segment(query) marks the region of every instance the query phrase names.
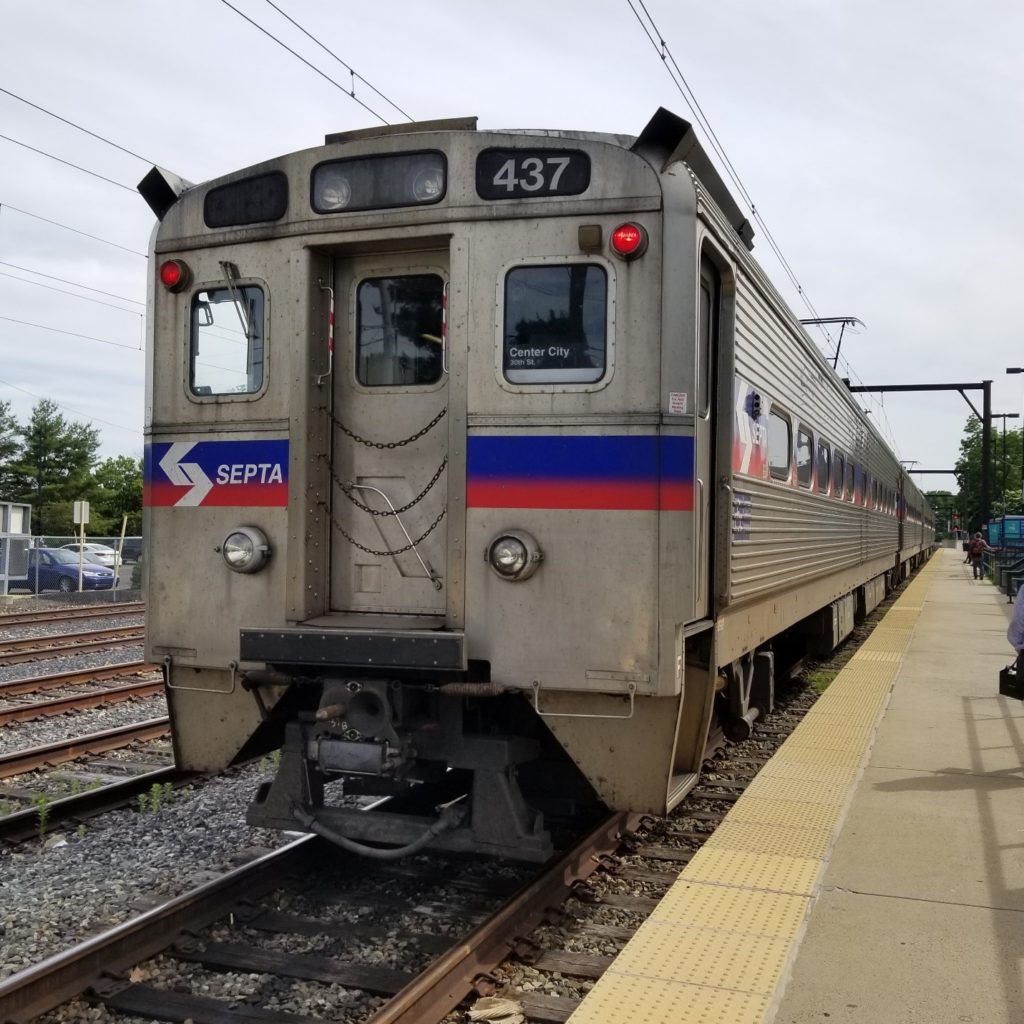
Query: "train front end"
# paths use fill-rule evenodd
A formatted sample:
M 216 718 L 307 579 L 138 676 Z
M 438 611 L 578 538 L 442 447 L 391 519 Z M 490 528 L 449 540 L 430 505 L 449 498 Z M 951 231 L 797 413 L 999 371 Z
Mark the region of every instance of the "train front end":
M 164 665 L 179 765 L 211 771 L 280 746 L 280 763 L 248 811 L 254 825 L 316 831 L 357 852 L 392 857 L 431 846 L 543 861 L 553 850 L 550 823 L 592 805 L 664 811 L 696 777 L 710 714 L 712 680 L 697 668 L 683 687 L 687 624 L 708 619 L 697 551 L 711 517 L 694 484 L 710 434 L 710 408 L 696 409 L 699 282 L 692 184 L 684 173 L 671 185 L 676 227 L 667 230 L 661 164 L 674 145 L 647 134 L 648 153 L 630 139 L 551 133 L 477 133 L 472 122 L 445 122 L 327 138 L 327 144 L 192 188 L 155 172 L 142 189 L 161 219 L 154 248 L 146 454 L 147 657 Z

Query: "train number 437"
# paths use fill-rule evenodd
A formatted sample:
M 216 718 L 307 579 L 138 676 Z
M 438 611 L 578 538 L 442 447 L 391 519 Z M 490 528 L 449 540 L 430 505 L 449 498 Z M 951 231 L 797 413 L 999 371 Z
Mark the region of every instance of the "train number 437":
M 502 187 L 509 193 L 519 190 L 527 192 L 554 192 L 558 190 L 559 182 L 571 159 L 568 155 L 544 158 L 528 157 L 520 160 L 509 159 L 504 162 L 491 180 L 496 189 Z

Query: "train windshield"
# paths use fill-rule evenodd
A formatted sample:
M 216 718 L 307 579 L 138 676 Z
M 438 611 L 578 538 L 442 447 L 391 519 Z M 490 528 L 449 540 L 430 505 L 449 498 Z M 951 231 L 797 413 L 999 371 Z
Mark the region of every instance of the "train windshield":
M 514 267 L 506 276 L 505 291 L 503 368 L 506 379 L 513 383 L 536 384 L 559 383 L 588 383 L 600 380 L 605 373 L 607 340 L 607 278 L 603 267 L 583 264 Z

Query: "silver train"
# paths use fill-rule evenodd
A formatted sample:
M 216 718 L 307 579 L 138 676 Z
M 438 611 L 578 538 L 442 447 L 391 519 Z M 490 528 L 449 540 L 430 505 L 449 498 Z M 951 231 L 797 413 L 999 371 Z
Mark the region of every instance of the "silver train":
M 802 651 L 832 649 L 933 546 L 933 520 L 926 502 L 750 254 L 752 231 L 684 120 L 660 109 L 637 137 L 565 131 L 477 131 L 474 119 L 417 123 L 329 136 L 324 144 L 194 186 L 155 168 L 139 186 L 157 216 L 150 288 L 145 489 L 147 657 L 164 665 L 178 765 L 208 771 L 280 746 L 277 775 L 256 793 L 247 820 L 260 826 L 317 831 L 350 849 L 388 858 L 432 846 L 540 861 L 552 853 L 551 823 L 587 803 L 654 812 L 668 811 L 696 784 L 713 721 L 737 737 L 773 706 L 775 675 Z M 392 796 L 388 807 L 365 813 L 370 796 Z

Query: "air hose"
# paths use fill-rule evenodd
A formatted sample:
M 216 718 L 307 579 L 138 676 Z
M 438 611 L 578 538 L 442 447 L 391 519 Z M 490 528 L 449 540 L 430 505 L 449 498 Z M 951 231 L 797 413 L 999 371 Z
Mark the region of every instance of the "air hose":
M 372 859 L 388 861 L 395 860 L 414 854 L 424 848 L 438 836 L 456 826 L 461 818 L 461 811 L 450 804 L 442 809 L 440 817 L 416 839 L 402 847 L 384 848 L 369 846 L 349 838 L 320 823 L 315 816 L 306 812 L 300 807 L 292 806 L 292 815 L 306 829 L 354 854 Z

